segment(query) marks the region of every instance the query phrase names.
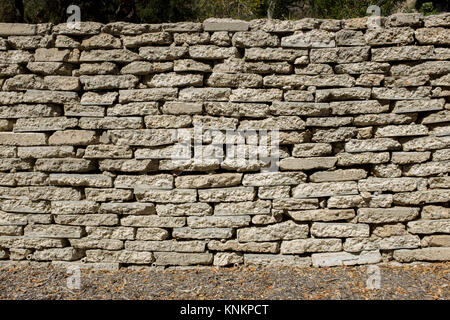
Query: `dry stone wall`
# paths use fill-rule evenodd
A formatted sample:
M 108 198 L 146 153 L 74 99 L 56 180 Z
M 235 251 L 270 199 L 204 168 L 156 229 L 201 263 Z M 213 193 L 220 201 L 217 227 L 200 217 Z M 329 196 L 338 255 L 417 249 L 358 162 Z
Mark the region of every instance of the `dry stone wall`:
M 294 21 L 256 20 L 250 22 L 212 19 L 203 23 L 149 24 L 112 23 L 105 25 L 89 22 L 74 25 L 48 25 L 0 24 L 0 263 L 37 262 L 111 269 L 134 265 L 178 266 L 195 265 L 231 266 L 236 264 L 261 265 L 320 266 L 371 264 L 382 262 L 450 261 L 450 127 L 450 14 L 424 17 L 419 14 L 399 14 L 382 19 L 383 28 L 368 28 L 367 18 L 340 21 L 309 19 Z M 259 150 L 264 133 L 270 141 L 269 156 L 279 155 L 278 171 L 266 160 L 249 156 Z M 180 147 L 204 158 L 172 159 Z M 229 155 L 244 149 L 241 158 Z

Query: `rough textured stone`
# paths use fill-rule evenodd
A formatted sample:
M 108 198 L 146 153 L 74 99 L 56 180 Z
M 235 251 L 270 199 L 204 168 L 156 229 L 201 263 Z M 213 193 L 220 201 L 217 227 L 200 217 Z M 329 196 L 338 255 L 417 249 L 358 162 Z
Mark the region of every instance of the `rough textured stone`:
M 254 227 L 238 229 L 237 234 L 237 238 L 239 242 L 253 242 L 251 241 L 260 242 L 280 240 L 285 240 L 302 239 L 307 237 L 309 230 L 308 225 L 304 224 L 297 224 L 291 221 L 287 221 L 279 224 L 266 226 L 267 227 Z
M 441 220 L 420 220 L 408 222 L 407 226 L 408 232 L 415 234 L 422 234 L 445 233 L 450 233 L 450 219 L 443 219 Z
M 302 254 L 308 252 L 327 252 L 342 251 L 342 244 L 340 239 L 300 239 L 302 240 L 282 241 L 280 249 L 281 254 Z
M 293 198 L 308 198 L 323 197 L 339 195 L 345 195 L 358 194 L 358 190 L 357 183 L 352 181 L 353 182 L 334 182 L 312 183 L 307 183 L 301 184 L 293 189 Z
M 177 267 L 254 265 L 299 267 L 389 263 L 411 263 L 449 261 L 450 142 L 449 117 L 450 78 L 449 14 L 424 16 L 420 13 L 400 13 L 381 18 L 379 28 L 370 17 L 341 20 L 306 18 L 298 20 L 258 19 L 250 21 L 211 18 L 205 21 L 152 24 L 82 22 L 77 29 L 68 24 L 0 24 L 0 242 L 0 257 L 3 265 L 49 266 L 109 270 L 171 266 Z
M 358 222 L 368 223 L 375 224 L 384 223 L 401 222 L 410 221 L 418 217 L 420 209 L 419 208 L 397 207 L 391 208 L 362 208 L 358 209 Z
M 432 248 L 425 248 L 409 250 L 396 250 L 393 255 L 394 259 L 398 261 L 406 263 L 416 261 L 446 261 L 450 259 L 450 248 L 444 248 L 434 247 Z
M 353 265 L 374 264 L 380 262 L 382 259 L 380 252 L 376 250 L 372 251 L 363 251 L 359 254 L 355 254 L 346 252 L 326 253 L 318 253 L 312 254 L 312 262 L 313 266 L 320 267 L 326 267 L 348 265 Z
M 316 210 L 293 211 L 289 211 L 288 214 L 294 221 L 302 222 L 305 221 L 329 221 L 346 220 L 351 219 L 355 217 L 355 213 L 353 209 L 342 210 L 326 209 L 318 209 Z
M 369 237 L 369 224 L 336 223 L 330 223 L 314 222 L 311 227 L 311 234 L 316 237 L 322 237 L 327 238 L 332 237 L 336 238 L 351 237 Z
M 260 265 L 272 267 L 274 266 L 277 267 L 307 267 L 311 266 L 311 257 L 303 257 L 284 255 L 262 254 L 244 254 L 244 265 Z

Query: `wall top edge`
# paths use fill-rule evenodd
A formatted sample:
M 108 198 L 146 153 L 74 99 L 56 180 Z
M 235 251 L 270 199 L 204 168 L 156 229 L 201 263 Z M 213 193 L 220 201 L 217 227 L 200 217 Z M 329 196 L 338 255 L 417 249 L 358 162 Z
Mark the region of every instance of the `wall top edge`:
M 213 18 L 207 19 L 202 22 L 185 22 L 154 24 L 139 24 L 124 22 L 116 22 L 105 24 L 94 22 L 66 23 L 54 25 L 50 23 L 36 24 L 12 23 L 0 23 L 0 36 L 31 36 L 52 33 L 70 35 L 84 35 L 97 34 L 102 32 L 115 34 L 130 35 L 161 31 L 172 32 L 215 32 L 226 31 L 230 32 L 253 31 L 262 31 L 276 33 L 285 33 L 306 30 L 320 29 L 330 31 L 336 31 L 342 29 L 349 29 L 364 30 L 372 27 L 370 17 L 362 17 L 342 20 L 309 18 L 297 20 L 259 19 L 247 21 L 225 18 Z M 380 17 L 379 24 L 383 28 L 400 27 L 450 27 L 450 12 L 437 15 L 424 16 L 420 13 L 399 13 L 385 17 Z

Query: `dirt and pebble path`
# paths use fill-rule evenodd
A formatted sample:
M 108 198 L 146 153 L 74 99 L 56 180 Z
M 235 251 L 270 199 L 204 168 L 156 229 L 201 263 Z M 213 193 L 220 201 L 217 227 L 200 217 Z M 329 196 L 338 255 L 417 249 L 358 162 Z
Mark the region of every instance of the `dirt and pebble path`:
M 114 272 L 98 271 L 81 271 L 81 290 L 69 290 L 67 286 L 69 276 L 66 270 L 52 268 L 12 267 L 0 269 L 0 299 L 189 299 L 235 299 L 239 300 L 268 299 L 272 300 L 283 299 L 421 299 L 450 299 L 450 263 L 428 265 L 408 266 L 380 266 L 380 289 L 369 290 L 366 285 L 371 273 L 364 267 L 302 268 L 261 268 L 245 267 L 221 269 L 210 268 L 192 269 L 141 270 L 123 269 Z

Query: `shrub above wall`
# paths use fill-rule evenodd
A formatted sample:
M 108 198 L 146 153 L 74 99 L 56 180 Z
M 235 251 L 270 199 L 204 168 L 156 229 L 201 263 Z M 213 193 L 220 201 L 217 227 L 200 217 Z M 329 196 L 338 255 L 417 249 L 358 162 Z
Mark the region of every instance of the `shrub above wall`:
M 121 265 L 206 265 L 227 266 L 237 264 L 323 266 L 369 264 L 390 261 L 398 263 L 450 261 L 450 130 L 450 46 L 450 14 L 424 17 L 419 14 L 400 14 L 382 18 L 383 28 L 367 29 L 367 18 L 340 20 L 305 19 L 296 21 L 262 20 L 245 21 L 209 19 L 203 23 L 136 24 L 83 22 L 77 30 L 68 25 L 0 24 L 0 251 L 0 263 L 30 263 L 79 264 L 85 267 L 116 269 Z M 238 130 L 251 130 L 243 140 L 245 155 L 259 150 L 257 139 L 267 130 L 279 130 L 279 137 L 271 136 L 270 141 L 279 143 L 279 171 L 263 172 L 268 164 L 260 159 L 252 161 L 219 157 L 236 149 L 223 148 L 224 137 Z M 206 155 L 202 163 L 191 158 L 173 161 L 178 149 Z M 206 145 L 194 147 L 201 137 Z

